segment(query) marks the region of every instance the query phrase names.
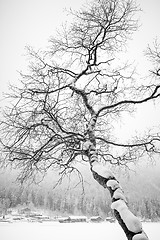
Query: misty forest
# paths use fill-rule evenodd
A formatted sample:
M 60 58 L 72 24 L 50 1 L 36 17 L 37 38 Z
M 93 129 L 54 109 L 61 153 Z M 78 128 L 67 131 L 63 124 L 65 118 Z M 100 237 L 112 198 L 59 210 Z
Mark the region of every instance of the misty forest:
M 151 69 L 148 69 L 148 76 L 139 76 L 136 71 L 136 67 L 124 58 L 128 42 L 139 27 L 138 17 L 140 12 L 139 6 L 132 0 L 92 0 L 87 3 L 78 11 L 69 10 L 68 23 L 64 23 L 54 36 L 50 37 L 47 48 L 39 50 L 27 46 L 28 69 L 24 72 L 20 72 L 20 79 L 18 83 L 10 86 L 8 91 L 5 95 L 7 105 L 3 107 L 0 125 L 1 166 L 3 174 L 1 174 L 0 197 L 1 209 L 28 207 L 32 208 L 43 209 L 56 215 L 79 215 L 94 216 L 99 215 L 103 217 L 112 216 L 116 219 L 126 236 L 127 240 L 145 240 L 149 239 L 143 229 L 143 225 L 140 219 L 160 220 L 159 173 L 156 171 L 159 165 L 157 162 L 160 151 L 160 131 L 158 126 L 146 129 L 145 133 L 139 132 L 134 136 L 127 139 L 118 136 L 116 129 L 125 116 L 135 115 L 139 107 L 147 106 L 151 103 L 158 107 L 160 94 L 160 46 L 158 40 L 153 39 L 153 44 L 146 49 L 144 53 L 151 65 Z M 12 177 L 6 180 L 6 174 L 10 172 L 12 168 L 18 182 L 12 181 Z
M 72 180 L 72 184 L 67 181 L 55 188 L 55 184 L 58 178 L 52 176 L 52 171 L 49 175 L 41 184 L 35 185 L 20 185 L 16 183 L 13 176 L 11 179 L 6 179 L 7 173 L 1 172 L 0 182 L 2 183 L 0 187 L 1 210 L 2 214 L 5 210 L 7 215 L 8 209 L 17 209 L 18 212 L 26 208 L 36 211 L 44 212 L 51 216 L 67 216 L 71 215 L 92 217 L 93 216 L 101 216 L 103 220 L 108 217 L 114 217 L 113 213 L 110 207 L 111 201 L 108 193 L 91 178 L 92 176 L 82 168 L 84 179 L 84 190 L 81 185 L 77 186 L 78 179 L 74 176 Z M 155 186 L 159 187 L 160 180 L 159 171 L 156 171 L 155 166 L 148 167 L 142 176 L 138 176 L 142 169 L 142 168 L 139 169 L 139 173 L 133 173 L 129 175 L 122 172 L 119 177 L 121 182 L 123 185 L 126 195 L 129 200 L 129 205 L 132 211 L 143 221 L 151 221 L 156 222 L 160 220 L 160 199 L 159 192 L 155 191 Z M 149 181 L 145 181 L 147 180 L 149 175 Z

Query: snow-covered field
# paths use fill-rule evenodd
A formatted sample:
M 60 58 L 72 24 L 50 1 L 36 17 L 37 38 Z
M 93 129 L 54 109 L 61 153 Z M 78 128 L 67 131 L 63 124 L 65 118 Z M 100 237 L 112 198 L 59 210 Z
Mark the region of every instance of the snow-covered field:
M 88 239 L 97 240 L 97 239 L 104 240 L 126 240 L 125 236 L 123 232 L 117 223 L 60 223 L 56 222 L 36 223 L 18 222 L 20 223 L 0 223 L 0 239 L 3 240 L 90 240 Z M 148 235 L 150 240 L 160 240 L 160 223 L 143 223 L 143 227 Z

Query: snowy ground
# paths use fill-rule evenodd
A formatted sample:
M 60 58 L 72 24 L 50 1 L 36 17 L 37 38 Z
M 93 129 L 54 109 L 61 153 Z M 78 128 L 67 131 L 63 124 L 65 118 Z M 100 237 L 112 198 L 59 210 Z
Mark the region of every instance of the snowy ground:
M 125 236 L 123 232 L 117 223 L 60 223 L 56 222 L 36 223 L 19 222 L 15 223 L 0 223 L 0 239 L 3 240 L 90 240 L 88 239 L 97 240 L 97 239 L 104 240 L 126 240 Z M 148 235 L 150 240 L 160 240 L 160 223 L 143 223 L 143 227 Z

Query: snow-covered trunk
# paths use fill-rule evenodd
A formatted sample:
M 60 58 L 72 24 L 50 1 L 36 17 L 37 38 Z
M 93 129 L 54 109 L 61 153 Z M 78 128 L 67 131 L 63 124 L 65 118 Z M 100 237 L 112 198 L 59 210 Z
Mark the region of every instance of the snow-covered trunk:
M 104 167 L 105 166 L 100 166 L 95 163 L 92 162 L 91 166 L 91 170 L 93 174 L 94 179 L 101 185 L 109 190 L 111 197 L 112 201 L 111 208 L 113 209 L 115 217 L 124 231 L 128 240 L 148 240 L 148 239 L 147 235 L 143 232 L 142 225 L 140 221 L 129 209 L 127 205 L 127 201 L 123 192 L 122 188 L 116 178 L 111 171 L 107 171 Z
M 109 171 L 104 167 L 106 166 L 101 166 L 98 163 L 96 148 L 95 131 L 96 117 L 97 116 L 93 115 L 87 130 L 88 136 L 88 141 L 86 142 L 85 149 L 88 153 L 89 160 L 93 176 L 96 181 L 105 188 L 109 190 L 111 197 L 112 201 L 111 208 L 113 209 L 115 217 L 124 231 L 128 240 L 148 240 L 147 236 L 144 232 L 142 228 L 142 225 L 139 219 L 129 210 L 127 205 L 127 201 L 124 195 L 124 193 L 119 183 L 116 178 L 111 171 Z

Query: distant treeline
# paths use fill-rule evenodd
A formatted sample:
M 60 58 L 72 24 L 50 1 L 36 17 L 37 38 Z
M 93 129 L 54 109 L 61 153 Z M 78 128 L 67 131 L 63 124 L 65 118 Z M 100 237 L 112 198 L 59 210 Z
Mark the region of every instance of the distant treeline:
M 93 178 L 90 172 L 86 170 L 86 166 L 84 166 L 83 172 L 83 183 L 77 184 L 77 180 L 80 180 L 73 176 L 71 178 L 65 179 L 62 184 L 53 189 L 53 187 L 57 181 L 55 172 L 50 172 L 41 184 L 37 185 L 31 184 L 19 185 L 15 182 L 16 174 L 5 171 L 4 174 L 0 174 L 0 212 L 7 210 L 9 208 L 22 208 L 28 207 L 32 209 L 42 209 L 48 211 L 54 215 L 86 215 L 87 217 L 98 215 L 102 217 L 112 216 L 113 214 L 110 206 L 111 204 L 111 200 L 107 189 L 105 189 L 98 184 Z M 135 213 L 135 215 L 145 219 L 150 219 L 155 221 L 160 219 L 160 164 L 153 166 L 143 166 L 135 173 L 130 171 L 128 176 L 125 176 L 125 173 L 120 173 L 118 177 L 126 195 L 130 209 Z
M 110 206 L 111 203 L 108 192 L 98 188 L 89 188 L 84 192 L 80 191 L 78 188 L 73 190 L 68 190 L 63 188 L 51 189 L 50 190 L 43 187 L 27 187 L 23 188 L 10 186 L 11 187 L 4 187 L 1 183 L 0 190 L 0 206 L 1 212 L 10 208 L 17 208 L 28 207 L 32 209 L 36 208 L 50 211 L 54 214 L 59 215 L 83 215 L 90 216 L 99 215 L 103 217 L 112 216 L 112 212 Z M 150 219 L 155 221 L 160 219 L 160 199 L 142 196 L 139 199 L 135 198 L 129 199 L 129 203 L 130 207 L 135 214 L 141 218 Z
M 91 216 L 92 215 L 102 215 L 106 216 L 111 215 L 110 202 L 103 194 L 98 194 L 95 192 L 91 194 L 80 191 L 75 191 L 63 189 L 59 189 L 48 191 L 42 188 L 41 189 L 27 188 L 11 188 L 11 187 L 7 189 L 0 186 L 0 209 L 15 208 L 22 208 L 22 206 L 26 207 L 27 206 L 31 208 L 39 208 L 49 210 L 58 215 L 60 214 L 81 215 Z

